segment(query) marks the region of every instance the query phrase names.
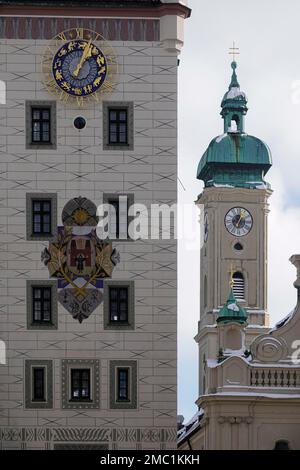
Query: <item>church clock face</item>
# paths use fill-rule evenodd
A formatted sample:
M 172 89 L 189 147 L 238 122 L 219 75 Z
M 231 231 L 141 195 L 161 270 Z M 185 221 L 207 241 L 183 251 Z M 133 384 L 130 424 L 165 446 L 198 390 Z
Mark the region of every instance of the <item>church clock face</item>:
M 113 51 L 103 38 L 98 33 L 82 28 L 76 28 L 58 34 L 51 42 L 47 48 L 43 58 L 43 71 L 45 75 L 45 84 L 49 91 L 55 93 L 61 101 L 65 102 L 74 101 L 80 106 L 89 101 L 99 101 L 101 95 L 105 92 L 109 92 L 113 90 L 113 78 L 117 70 L 117 63 Z
M 235 207 L 228 211 L 225 217 L 225 226 L 228 232 L 232 235 L 237 237 L 241 237 L 247 235 L 251 231 L 253 224 L 253 219 L 251 214 L 248 210 L 239 207 Z

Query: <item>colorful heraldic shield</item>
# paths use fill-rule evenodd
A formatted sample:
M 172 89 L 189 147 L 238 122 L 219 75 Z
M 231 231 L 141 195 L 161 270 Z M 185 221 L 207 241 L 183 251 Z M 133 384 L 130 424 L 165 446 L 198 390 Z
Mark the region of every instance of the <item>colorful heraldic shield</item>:
M 112 277 L 114 267 L 119 263 L 119 254 L 113 247 L 111 242 L 100 240 L 96 232 L 97 219 L 96 214 L 96 206 L 90 201 L 85 198 L 80 197 L 69 201 L 63 209 L 62 216 L 63 226 L 57 228 L 57 233 L 54 239 L 49 243 L 49 247 L 42 252 L 42 260 L 48 268 L 50 277 L 58 279 L 59 294 L 58 299 L 62 306 L 76 319 L 81 323 L 85 319 L 101 304 L 103 297 L 101 290 L 103 286 L 103 279 Z

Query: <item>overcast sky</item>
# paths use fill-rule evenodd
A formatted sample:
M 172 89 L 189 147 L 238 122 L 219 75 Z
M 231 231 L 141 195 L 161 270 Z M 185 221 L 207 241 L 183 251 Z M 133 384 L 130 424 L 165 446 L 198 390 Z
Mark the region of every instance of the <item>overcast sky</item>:
M 234 39 L 240 50 L 237 73 L 241 89 L 247 93 L 249 110 L 246 119 L 246 132 L 264 140 L 271 148 L 274 164 L 266 179 L 271 183 L 274 193 L 270 199 L 269 236 L 269 310 L 272 325 L 288 314 L 296 304 L 296 292 L 292 284 L 296 278 L 295 268 L 288 261 L 292 254 L 300 253 L 300 36 L 300 0 L 209 0 L 189 0 L 189 6 L 193 9 L 192 17 L 185 22 L 185 45 L 182 53 L 179 74 L 179 176 L 186 190 L 179 186 L 179 199 L 181 203 L 192 203 L 203 188 L 202 183 L 196 179 L 196 171 L 199 160 L 213 137 L 223 133 L 223 122 L 219 114 L 221 100 L 229 85 L 231 73 L 228 51 Z M 179 412 L 189 419 L 196 410 L 194 403 L 198 396 L 198 367 L 197 346 L 193 339 L 197 331 L 197 323 L 199 319 L 199 277 L 200 269 L 199 238 L 196 243 L 183 241 L 179 243 Z

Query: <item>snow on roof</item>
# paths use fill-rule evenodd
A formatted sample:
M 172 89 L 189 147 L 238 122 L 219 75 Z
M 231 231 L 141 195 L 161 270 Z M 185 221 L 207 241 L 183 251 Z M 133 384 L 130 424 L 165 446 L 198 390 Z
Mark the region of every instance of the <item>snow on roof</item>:
M 204 413 L 203 409 L 200 408 L 197 412 L 177 433 L 178 441 L 179 442 L 186 438 L 189 435 L 199 426 Z
M 246 94 L 245 93 L 241 91 L 239 87 L 233 87 L 227 92 L 226 99 L 232 99 L 240 96 L 244 98 L 246 98 Z
M 293 317 L 297 309 L 298 308 L 294 308 L 290 313 L 279 322 L 277 323 L 273 329 L 271 329 L 269 333 L 271 333 L 277 330 L 287 324 Z

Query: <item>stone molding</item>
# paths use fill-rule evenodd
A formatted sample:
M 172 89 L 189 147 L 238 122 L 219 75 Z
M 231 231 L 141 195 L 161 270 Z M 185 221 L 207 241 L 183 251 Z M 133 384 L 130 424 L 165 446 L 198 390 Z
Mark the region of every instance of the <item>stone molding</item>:
M 27 321 L 27 330 L 56 330 L 58 327 L 58 310 L 57 287 L 57 282 L 50 280 L 26 280 L 26 299 Z M 51 287 L 51 323 L 37 323 L 33 322 L 32 313 L 32 288 L 33 286 Z
M 138 397 L 137 388 L 137 361 L 128 361 L 126 360 L 120 361 L 114 360 L 116 361 L 110 361 L 109 376 L 110 374 L 110 409 L 137 409 L 137 395 Z M 122 368 L 122 367 L 130 369 L 129 379 L 130 395 L 130 402 L 117 402 L 116 397 L 116 372 L 117 368 Z
M 104 101 L 103 104 L 103 151 L 130 151 L 134 150 L 134 103 L 126 101 Z M 108 140 L 109 138 L 109 109 L 127 109 L 128 124 L 128 144 L 124 145 L 118 145 L 110 144 Z
M 62 362 L 61 372 L 62 382 L 61 386 L 62 388 L 62 409 L 100 409 L 100 364 L 99 360 L 89 359 L 63 359 Z M 70 370 L 77 368 L 91 368 L 91 381 L 90 385 L 92 393 L 91 401 L 87 402 L 81 401 L 76 402 L 70 400 Z
M 135 330 L 135 302 L 134 281 L 125 281 L 105 281 L 104 286 L 103 310 L 104 314 L 104 329 L 107 330 Z M 128 324 L 114 324 L 110 322 L 109 301 L 109 287 L 128 287 L 129 294 L 128 309 Z
M 25 118 L 26 140 L 26 149 L 39 150 L 57 150 L 57 120 L 56 101 L 52 100 L 27 100 L 25 103 Z M 49 107 L 50 109 L 50 133 L 51 143 L 32 143 L 32 108 L 34 107 L 38 108 Z M 0 19 L 1 22 L 1 16 Z
M 223 424 L 227 423 L 232 424 L 240 424 L 244 423 L 248 425 L 252 424 L 253 420 L 253 417 L 249 416 L 220 416 L 217 421 L 218 421 L 219 424 Z
M 53 365 L 51 360 L 25 360 L 24 370 L 25 384 L 25 409 L 53 409 Z M 44 367 L 46 370 L 45 379 L 46 377 L 46 400 L 42 402 L 32 400 L 32 367 Z
M 51 241 L 57 229 L 57 193 L 48 193 L 35 192 L 31 193 L 26 193 L 26 241 Z M 32 200 L 46 200 L 51 200 L 51 234 L 47 235 L 32 235 Z

